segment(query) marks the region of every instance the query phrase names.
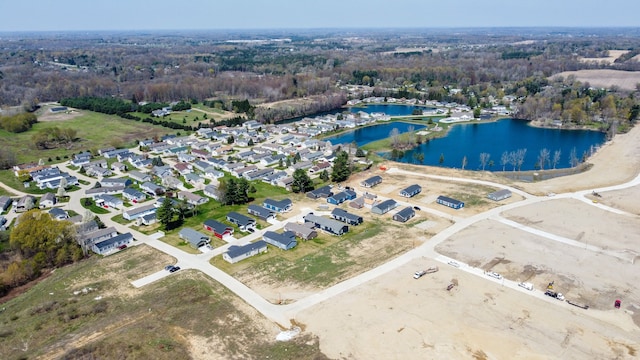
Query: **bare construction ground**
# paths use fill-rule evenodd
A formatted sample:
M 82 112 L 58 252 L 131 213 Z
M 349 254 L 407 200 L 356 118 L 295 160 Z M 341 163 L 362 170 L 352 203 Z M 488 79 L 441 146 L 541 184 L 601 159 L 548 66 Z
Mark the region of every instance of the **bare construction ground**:
M 552 76 L 552 78 L 561 77 L 566 78 L 572 75 L 579 81 L 583 83 L 588 83 L 592 86 L 610 89 L 613 85 L 621 89 L 632 91 L 636 89 L 636 84 L 640 83 L 640 72 L 600 69 L 595 69 L 592 70 L 565 71 Z M 602 59 L 602 61 L 606 61 L 606 59 Z

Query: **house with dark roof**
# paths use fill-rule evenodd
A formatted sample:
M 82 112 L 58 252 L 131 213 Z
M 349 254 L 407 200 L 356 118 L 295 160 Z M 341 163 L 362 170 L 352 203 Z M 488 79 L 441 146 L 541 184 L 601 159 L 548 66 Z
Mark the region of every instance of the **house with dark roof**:
M 393 215 L 392 219 L 396 221 L 402 222 L 406 222 L 415 216 L 415 211 L 411 206 L 407 206 L 399 211 Z
M 286 231 L 290 231 L 294 233 L 298 237 L 304 240 L 309 240 L 317 237 L 318 235 L 317 231 L 313 229 L 315 228 L 313 223 L 305 223 L 301 224 L 293 222 L 285 223 L 284 230 Z
M 87 248 L 91 248 L 93 244 L 109 239 L 118 235 L 117 230 L 113 227 L 102 229 L 97 229 L 93 231 L 84 233 L 78 237 L 78 243 L 82 246 Z
M 210 243 L 210 237 L 202 233 L 190 228 L 182 228 L 179 233 L 179 237 L 189 243 L 191 247 L 197 249 Z
M 347 225 L 341 222 L 331 219 L 320 216 L 315 215 L 311 213 L 305 216 L 304 217 L 304 221 L 314 224 L 314 227 L 318 228 L 331 234 L 338 235 L 342 235 L 348 232 L 349 229 Z
M 372 206 L 371 212 L 375 214 L 382 215 L 392 210 L 399 205 L 398 204 L 395 200 L 392 199 L 388 199 Z
M 350 213 L 340 208 L 334 208 L 331 213 L 332 218 L 339 221 L 352 225 L 357 226 L 363 222 L 363 218 L 358 215 Z
M 139 226 L 143 225 L 148 226 L 154 224 L 158 221 L 156 213 L 152 213 L 150 214 L 144 215 L 136 219 L 136 225 Z
M 262 240 L 256 242 L 247 244 L 242 246 L 235 246 L 237 245 L 230 246 L 227 252 L 223 253 L 223 259 L 228 262 L 233 264 L 247 258 L 263 253 L 267 251 L 267 243 Z
M 420 185 L 414 184 L 402 190 L 401 190 L 399 194 L 404 197 L 410 198 L 420 193 L 422 189 Z
M 52 209 L 48 211 L 48 212 L 52 219 L 59 220 L 65 220 L 69 218 L 69 217 L 68 213 L 64 210 L 60 208 L 52 208 Z
M 143 183 L 148 182 L 152 179 L 150 174 L 143 173 L 139 171 L 135 170 L 128 172 L 126 175 L 130 178 L 139 183 Z
M 327 198 L 327 202 L 334 205 L 339 205 L 346 201 L 350 200 L 354 200 L 357 196 L 357 195 L 354 191 L 350 190 L 346 190 L 339 193 L 333 195 Z
M 382 181 L 382 177 L 377 175 L 372 177 L 371 177 L 361 182 L 361 186 L 368 188 L 371 188 L 381 183 Z
M 295 233 L 290 231 L 286 231 L 282 234 L 271 231 L 266 231 L 263 236 L 264 241 L 283 250 L 288 250 L 296 246 L 297 242 L 295 238 Z
M 242 231 L 248 231 L 255 230 L 256 220 L 242 214 L 235 212 L 231 212 L 227 214 L 226 219 L 233 224 L 235 224 Z
M 332 188 L 328 185 L 327 185 L 320 188 L 310 191 L 306 193 L 306 196 L 312 199 L 325 198 L 327 198 L 333 195 Z
M 266 221 L 270 219 L 274 219 L 276 218 L 276 214 L 272 211 L 264 207 L 257 205 L 253 204 L 249 204 L 247 209 L 248 213 Z
M 230 226 L 217 221 L 212 219 L 208 219 L 203 222 L 203 226 L 205 230 L 213 232 L 216 237 L 222 239 L 226 236 L 233 235 L 234 229 Z
M 263 200 L 263 207 L 268 208 L 266 209 L 272 210 L 279 213 L 285 213 L 291 211 L 293 204 L 291 200 L 287 198 L 279 200 L 269 199 L 270 198 Z
M 11 205 L 13 200 L 10 197 L 6 196 L 0 196 L 0 213 L 8 209 Z
M 124 233 L 99 242 L 94 243 L 92 247 L 91 246 L 92 251 L 98 254 L 103 255 L 115 250 L 124 245 L 129 245 L 133 241 L 133 237 L 131 233 Z
M 447 206 L 454 209 L 459 209 L 464 207 L 464 202 L 448 197 L 440 195 L 436 200 L 437 203 L 443 205 Z
M 85 195 L 90 196 L 95 199 L 97 196 L 104 195 L 112 195 L 122 193 L 122 192 L 125 188 L 122 186 L 116 186 L 112 187 L 102 187 L 89 189 L 85 190 Z
M 134 183 L 131 179 L 127 178 L 105 178 L 100 181 L 101 186 L 104 187 L 120 187 L 118 186 L 126 187 L 130 186 Z
M 510 190 L 506 189 L 502 189 L 491 193 L 487 195 L 488 198 L 495 201 L 500 201 L 508 198 L 512 196 L 512 192 Z
M 153 196 L 157 196 L 159 194 L 164 194 L 166 190 L 164 187 L 151 182 L 144 182 L 140 187 L 141 190 Z
M 136 203 L 141 202 L 146 200 L 146 194 L 132 188 L 125 188 L 122 193 L 123 198 L 127 199 L 134 203 Z

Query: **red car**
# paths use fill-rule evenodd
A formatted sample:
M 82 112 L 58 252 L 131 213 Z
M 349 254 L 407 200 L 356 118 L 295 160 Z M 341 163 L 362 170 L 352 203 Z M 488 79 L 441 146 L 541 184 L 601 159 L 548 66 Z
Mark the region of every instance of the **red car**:
M 126 246 L 128 245 L 124 244 L 119 246 L 118 245 L 118 249 L 122 250 L 128 247 Z
M 614 304 L 615 308 L 619 309 L 621 305 L 621 300 L 617 299 L 618 300 L 615 300 Z

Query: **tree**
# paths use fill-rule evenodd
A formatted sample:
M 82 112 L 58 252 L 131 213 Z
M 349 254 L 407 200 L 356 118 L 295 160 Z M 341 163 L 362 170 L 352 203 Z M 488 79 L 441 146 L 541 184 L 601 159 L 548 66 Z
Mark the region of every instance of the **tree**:
M 165 230 L 169 229 L 169 228 L 173 221 L 174 213 L 174 208 L 173 203 L 170 198 L 165 197 L 161 205 L 156 212 L 156 216 L 158 220 Z
M 487 163 L 488 163 L 490 156 L 490 154 L 485 152 L 481 153 L 480 154 L 480 161 L 483 172 L 484 171 Z
M 392 148 L 397 148 L 399 144 L 399 131 L 397 128 L 394 128 L 390 131 L 389 136 L 390 140 L 391 138 Z
M 540 167 L 541 170 L 544 170 L 545 166 L 546 163 L 549 162 L 550 151 L 546 148 L 544 148 L 540 150 L 540 151 L 538 159 L 538 163 Z
M 579 164 L 579 160 L 577 156 L 577 151 L 575 147 L 573 147 L 570 153 L 569 160 L 570 165 L 571 167 L 575 167 Z
M 234 138 L 233 136 L 229 136 L 227 139 L 227 144 L 233 144 L 234 142 Z
M 553 167 L 553 169 L 556 169 L 557 164 L 560 162 L 561 156 L 561 150 L 559 149 L 554 152 L 552 163 Z
M 501 160 L 500 163 L 503 167 L 503 173 L 505 170 L 506 166 L 509 162 L 510 157 L 508 152 L 506 151 L 504 151 L 501 156 Z
M 467 155 L 463 156 L 461 167 L 463 171 L 468 163 L 468 161 L 466 156 Z
M 320 173 L 319 178 L 323 181 L 328 181 L 330 178 L 328 171 L 325 169 Z
M 332 181 L 337 182 L 341 182 L 347 180 L 351 173 L 351 170 L 349 166 L 349 160 L 347 152 L 343 151 L 339 151 L 334 162 L 333 170 L 331 175 Z
M 365 155 L 364 151 L 360 148 L 359 147 L 356 151 L 355 156 L 358 157 L 365 157 Z
M 421 164 L 424 162 L 424 153 L 420 152 L 414 152 L 413 155 L 413 159 L 417 162 Z
M 445 158 L 444 159 L 444 155 L 445 154 L 441 153 L 439 159 L 439 163 L 441 166 L 444 162 Z
M 305 170 L 301 169 L 296 169 L 293 174 L 293 182 L 291 186 L 294 193 L 300 193 L 309 191 L 313 189 L 313 184 L 311 178 L 307 174 Z
M 291 157 L 287 156 L 285 163 L 285 164 L 287 168 L 291 167 L 292 163 L 291 161 Z
M 518 168 L 518 171 L 520 171 L 525 159 L 526 155 L 527 149 L 518 149 L 515 154 L 515 161 Z
M 284 164 L 283 160 L 281 157 L 278 162 L 278 167 L 282 168 Z
M 248 146 L 254 146 L 254 142 L 253 139 L 249 139 L 248 144 Z

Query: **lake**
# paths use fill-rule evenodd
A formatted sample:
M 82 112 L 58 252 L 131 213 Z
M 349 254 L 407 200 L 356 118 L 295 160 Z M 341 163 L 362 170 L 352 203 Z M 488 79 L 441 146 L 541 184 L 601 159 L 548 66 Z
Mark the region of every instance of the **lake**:
M 336 136 L 330 137 L 323 139 L 329 141 L 333 144 L 349 144 L 355 142 L 358 147 L 377 140 L 388 138 L 391 131 L 395 128 L 397 128 L 400 134 L 408 132 L 410 127 L 413 127 L 415 131 L 426 128 L 424 125 L 419 125 L 402 122 L 391 122 L 358 128 Z
M 280 124 L 293 123 L 301 120 L 305 118 L 312 118 L 327 115 L 334 115 L 347 112 L 356 113 L 360 112 L 373 113 L 384 113 L 390 116 L 405 116 L 412 115 L 413 110 L 417 108 L 422 110 L 435 109 L 431 107 L 407 105 L 385 104 L 373 104 L 362 107 L 354 107 L 340 108 L 329 111 L 316 113 L 311 115 L 292 118 L 280 121 L 277 123 Z
M 549 161 L 553 159 L 555 151 L 560 150 L 561 157 L 555 168 L 570 168 L 570 153 L 575 147 L 577 157 L 581 159 L 585 151 L 588 155 L 591 150 L 602 145 L 605 140 L 605 133 L 583 130 L 568 130 L 537 128 L 529 126 L 526 120 L 504 119 L 497 122 L 456 124 L 452 126 L 445 137 L 434 139 L 406 152 L 398 161 L 407 163 L 420 164 L 414 157 L 414 153 L 421 153 L 424 157 L 422 164 L 455 168 L 461 168 L 463 157 L 467 157 L 466 170 L 478 170 L 482 168 L 480 161 L 480 153 L 490 153 L 489 161 L 493 161 L 494 165 L 484 167 L 490 171 L 502 171 L 501 158 L 504 151 L 508 152 L 526 149 L 526 153 L 521 170 L 536 170 L 540 152 L 544 147 L 550 151 Z M 387 137 L 392 128 L 397 127 L 401 133 L 406 132 L 410 124 L 399 122 L 390 123 L 357 129 L 342 135 L 327 139 L 334 143 L 356 142 L 358 146 Z M 513 166 L 507 163 L 506 170 L 512 170 Z M 415 130 L 424 128 L 414 124 Z M 545 169 L 553 167 L 547 163 Z M 444 160 L 440 164 L 441 154 Z

